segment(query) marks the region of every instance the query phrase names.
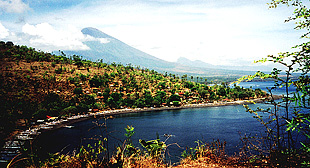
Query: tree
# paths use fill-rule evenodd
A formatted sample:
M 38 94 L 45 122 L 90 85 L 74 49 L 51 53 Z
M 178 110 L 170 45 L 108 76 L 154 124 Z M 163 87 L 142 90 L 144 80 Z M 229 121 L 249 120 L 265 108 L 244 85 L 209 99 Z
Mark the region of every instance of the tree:
M 182 101 L 180 99 L 180 96 L 176 94 L 174 94 L 170 96 L 168 100 L 168 102 L 178 101 Z
M 153 105 L 153 102 L 154 100 L 152 96 L 150 91 L 145 90 L 144 92 L 144 96 L 143 99 L 146 107 L 149 107 Z
M 210 94 L 209 99 L 212 103 L 216 98 L 216 94 L 212 91 L 209 91 Z
M 164 91 L 157 91 L 156 96 L 154 98 L 155 103 L 154 104 L 158 106 L 165 102 L 166 98 L 166 92 Z
M 122 106 L 123 97 L 122 99 L 123 94 L 121 93 L 113 92 L 107 100 L 107 103 L 109 107 L 114 108 L 120 108 L 121 104 Z
M 251 80 L 257 77 L 264 79 L 274 79 L 274 87 L 268 88 L 271 98 L 268 102 L 274 108 L 265 109 L 259 108 L 254 110 L 246 106 L 247 112 L 252 113 L 257 120 L 265 126 L 266 130 L 266 135 L 265 140 L 269 142 L 267 148 L 269 150 L 270 158 L 275 158 L 275 162 L 281 166 L 305 166 L 306 167 L 310 165 L 310 146 L 309 142 L 310 138 L 310 116 L 309 112 L 310 98 L 310 79 L 308 75 L 310 68 L 310 42 L 309 40 L 293 47 L 296 51 L 292 52 L 285 52 L 278 55 L 269 55 L 268 57 L 255 62 L 265 62 L 269 61 L 278 64 L 283 65 L 283 69 L 274 68 L 272 72 L 268 74 L 262 72 L 258 72 L 254 75 L 247 76 L 241 79 Z M 288 18 L 285 22 L 295 21 L 296 25 L 295 29 L 307 31 L 300 37 L 304 39 L 309 39 L 308 35 L 310 34 L 310 11 L 302 1 L 296 0 L 272 0 L 269 4 L 270 8 L 275 8 L 283 4 L 295 8 L 293 16 Z M 285 88 L 285 92 L 281 101 L 275 101 L 273 97 L 273 90 L 280 87 Z M 293 135 L 292 131 L 296 131 L 304 137 L 304 139 L 295 140 L 296 135 Z M 265 113 L 269 114 L 269 118 L 264 118 L 259 113 Z M 289 90 L 289 87 L 294 87 L 296 91 Z M 297 158 L 297 161 L 287 162 L 287 160 L 292 160 Z M 298 75 L 298 78 L 292 79 L 293 75 Z M 283 71 L 285 73 L 285 77 L 281 77 Z M 302 148 L 298 149 L 298 145 L 302 145 Z
M 183 80 L 181 81 L 186 81 L 187 79 L 187 74 L 183 74 L 185 75 L 182 75 L 181 79 Z
M 83 93 L 83 89 L 80 87 L 76 88 L 73 90 L 73 93 L 79 95 Z
M 132 107 L 135 103 L 135 99 L 131 97 L 133 97 L 134 96 L 129 94 L 129 92 L 126 96 L 126 98 L 124 100 L 124 105 L 128 107 Z
M 59 95 L 54 93 L 49 93 L 44 99 L 44 101 L 42 103 L 42 107 L 47 110 L 47 114 L 52 115 L 54 115 L 58 116 L 60 111 L 62 110 L 63 106 L 62 100 L 61 99 Z
M 224 86 L 220 86 L 218 93 L 218 95 L 222 96 L 226 96 L 227 95 L 226 88 L 225 90 Z
M 83 67 L 82 57 L 80 56 L 74 55 L 72 56 L 75 63 L 75 65 L 79 66 L 78 67 L 79 69 L 82 65 Z

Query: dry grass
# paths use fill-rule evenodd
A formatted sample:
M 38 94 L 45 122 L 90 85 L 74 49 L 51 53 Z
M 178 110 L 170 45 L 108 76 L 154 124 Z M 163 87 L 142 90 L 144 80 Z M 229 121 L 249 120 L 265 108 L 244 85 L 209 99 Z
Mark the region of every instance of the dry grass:
M 213 158 L 213 159 L 206 157 L 202 157 L 195 160 L 191 160 L 186 158 L 182 160 L 181 164 L 174 167 L 179 168 L 185 168 L 190 167 L 194 168 L 209 167 L 224 167 L 228 168 L 235 167 L 249 167 L 249 165 L 245 166 L 241 165 L 237 160 L 237 158 L 230 158 L 230 159 L 225 161 L 221 161 L 221 158 Z

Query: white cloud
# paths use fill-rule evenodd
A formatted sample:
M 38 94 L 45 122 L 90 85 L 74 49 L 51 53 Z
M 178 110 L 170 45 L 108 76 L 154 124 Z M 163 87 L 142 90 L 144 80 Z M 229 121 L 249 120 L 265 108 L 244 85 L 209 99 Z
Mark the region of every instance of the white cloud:
M 4 39 L 9 36 L 9 30 L 7 29 L 0 23 L 0 39 Z
M 33 13 L 26 19 L 29 24 L 23 26 L 24 33 L 28 35 L 31 43 L 28 45 L 38 48 L 51 50 L 78 49 L 88 49 L 82 42 L 87 41 L 98 41 L 102 43 L 108 43 L 110 39 L 95 39 L 91 37 L 83 35 L 79 30 L 85 27 L 95 27 L 112 36 L 134 47 L 159 58 L 170 61 L 175 61 L 180 57 L 186 57 L 193 60 L 198 59 L 209 63 L 218 64 L 229 64 L 236 60 L 251 61 L 264 57 L 268 54 L 276 53 L 287 49 L 297 43 L 293 39 L 298 39 L 296 32 L 288 31 L 288 29 L 293 29 L 293 25 L 283 24 L 283 22 L 291 12 L 284 8 L 269 10 L 266 4 L 267 0 L 255 0 L 254 3 L 245 1 L 221 0 L 212 0 L 208 1 L 200 0 L 194 1 L 182 0 L 183 3 L 165 3 L 163 5 L 154 1 L 142 1 L 138 0 L 128 1 L 115 0 L 111 1 L 95 1 L 89 2 L 83 2 L 79 5 L 55 12 Z M 157 0 L 157 2 L 178 2 L 175 0 L 171 1 L 165 0 Z M 5 24 L 11 31 L 14 27 L 9 27 Z M 49 22 L 44 24 L 37 24 L 37 23 Z
M 47 23 L 43 23 L 35 25 L 25 24 L 22 28 L 23 33 L 30 36 L 30 44 L 34 47 L 40 48 L 41 49 L 50 51 L 59 50 L 85 50 L 89 49 L 87 46 L 82 43 L 83 41 L 87 40 L 91 39 L 90 38 L 82 34 L 81 31 L 76 28 L 72 26 L 66 26 L 68 27 L 61 29 L 63 30 L 55 29 L 54 27 Z
M 28 5 L 26 4 L 21 0 L 0 0 L 0 9 L 4 10 L 5 12 L 12 13 L 22 13 L 30 9 Z
M 186 58 L 202 60 L 209 63 L 218 64 L 231 64 L 233 60 L 239 60 L 251 62 L 271 54 L 287 50 L 295 44 L 299 36 L 296 32 L 290 31 L 288 29 L 293 30 L 293 26 L 288 24 L 282 23 L 288 14 L 287 9 L 273 10 L 269 10 L 264 4 L 259 6 L 241 6 L 214 8 L 203 5 L 193 5 L 166 7 L 159 8 L 147 6 L 141 10 L 128 8 L 130 9 L 117 12 L 114 17 L 110 17 L 109 9 L 102 18 L 102 23 L 112 23 L 113 26 L 97 25 L 103 27 L 101 30 L 139 49 L 157 57 L 170 61 L 175 61 L 181 56 Z M 136 14 L 133 10 L 139 11 Z M 287 40 L 289 36 L 292 40 Z M 128 12 L 131 15 L 127 17 Z M 120 6 L 119 10 L 123 10 Z

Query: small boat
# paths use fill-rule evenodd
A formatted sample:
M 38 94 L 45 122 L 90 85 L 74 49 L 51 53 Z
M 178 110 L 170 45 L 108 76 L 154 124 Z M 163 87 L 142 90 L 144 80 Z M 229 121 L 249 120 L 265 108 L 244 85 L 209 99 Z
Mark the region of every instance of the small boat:
M 68 128 L 70 129 L 74 127 L 75 126 L 71 126 L 67 125 L 63 127 Z
M 19 140 L 30 140 L 34 139 L 32 138 L 27 135 L 19 135 L 15 137 Z
M 171 137 L 175 137 L 175 135 L 169 134 L 164 134 L 163 137 L 167 137 L 167 138 Z
M 41 129 L 44 129 L 49 130 L 54 128 L 50 126 L 49 126 L 42 126 Z

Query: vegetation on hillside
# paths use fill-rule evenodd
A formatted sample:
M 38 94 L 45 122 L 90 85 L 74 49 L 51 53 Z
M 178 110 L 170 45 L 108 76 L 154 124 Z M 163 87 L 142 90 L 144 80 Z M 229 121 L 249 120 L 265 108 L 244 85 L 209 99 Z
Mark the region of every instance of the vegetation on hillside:
M 75 55 L 69 58 L 64 55 L 58 56 L 42 52 L 38 52 L 31 48 L 23 46 L 16 46 L 9 42 L 0 42 L 1 71 L 0 84 L 1 121 L 5 121 L 1 126 L 2 136 L 23 121 L 27 125 L 30 121 L 50 115 L 61 116 L 86 112 L 90 109 L 96 108 L 100 109 L 157 107 L 169 105 L 174 106 L 191 103 L 209 102 L 224 100 L 235 100 L 253 97 L 262 97 L 266 94 L 260 90 L 243 89 L 237 86 L 231 88 L 226 84 L 210 86 L 199 83 L 199 77 L 196 84 L 193 78 L 184 75 L 180 78 L 172 74 L 160 74 L 154 71 L 129 65 L 109 64 L 84 60 L 80 57 Z M 267 167 L 308 167 L 310 163 L 310 116 L 309 112 L 310 96 L 310 80 L 308 74 L 310 70 L 309 56 L 310 42 L 305 42 L 294 47 L 297 51 L 281 53 L 277 56 L 271 56 L 258 62 L 270 61 L 284 65 L 286 77 L 281 77 L 281 70 L 276 68 L 269 74 L 258 72 L 254 75 L 245 77 L 240 80 L 251 80 L 258 77 L 262 79 L 272 79 L 275 83 L 274 87 L 268 89 L 271 95 L 274 89 L 281 87 L 286 88 L 286 93 L 279 102 L 272 99 L 268 102 L 273 108 L 264 109 L 260 108 L 252 109 L 245 105 L 247 112 L 251 113 L 266 129 L 266 135 L 255 137 L 244 137 L 243 141 L 245 145 L 244 151 L 245 161 L 240 157 L 228 157 L 224 152 L 225 144 L 216 141 L 208 145 L 197 141 L 197 147 L 188 149 L 182 153 L 183 158 L 177 167 L 252 167 L 256 166 Z M 36 162 L 32 154 L 28 160 L 30 167 L 167 167 L 165 160 L 166 141 L 162 141 L 158 138 L 150 141 L 140 140 L 143 149 L 139 149 L 132 144 L 131 138 L 134 134 L 134 127 L 127 126 L 125 135 L 127 138 L 122 146 L 118 147 L 116 152 L 110 160 L 105 157 L 107 153 L 104 139 L 93 146 L 83 147 L 76 153 L 72 155 L 62 155 L 58 154 L 52 155 L 46 162 Z M 295 8 L 294 15 L 286 21 L 297 21 L 296 29 L 303 29 L 307 31 L 301 38 L 308 38 L 310 28 L 309 24 L 310 10 L 299 0 L 272 0 L 269 8 L 275 8 L 279 5 L 284 4 Z M 297 79 L 290 76 L 294 72 L 302 73 Z M 258 155 L 250 153 L 253 149 L 258 151 Z M 297 90 L 291 91 L 287 88 L 291 86 Z M 294 138 L 303 137 L 302 140 Z
M 100 60 L 94 62 L 84 59 L 80 56 L 75 55 L 67 57 L 64 53 L 57 55 L 36 50 L 30 47 L 14 45 L 12 42 L 0 42 L 0 59 L 1 63 L 0 68 L 0 116 L 1 122 L 0 127 L 1 145 L 13 130 L 25 129 L 38 119 L 46 119 L 46 115 L 59 117 L 79 114 L 108 109 L 177 106 L 189 104 L 204 103 L 224 100 L 229 101 L 265 97 L 267 94 L 259 89 L 254 90 L 237 86 L 230 87 L 227 83 L 217 84 L 210 86 L 206 84 L 191 81 L 187 80 L 187 74 L 180 77 L 174 74 L 161 74 L 156 71 L 130 65 L 123 65 L 114 63 L 110 64 L 105 63 Z
M 11 42 L 0 42 L 0 58 L 1 62 L 0 73 L 0 95 L 1 111 L 0 115 L 1 121 L 0 130 L 2 138 L 18 126 L 29 126 L 31 122 L 40 119 L 45 119 L 46 115 L 53 116 L 63 116 L 89 112 L 89 109 L 99 109 L 140 108 L 148 107 L 177 106 L 192 103 L 211 102 L 226 99 L 238 100 L 239 99 L 247 99 L 251 97 L 262 97 L 266 94 L 260 90 L 254 90 L 242 88 L 238 86 L 231 88 L 226 84 L 209 86 L 205 84 L 196 83 L 186 80 L 185 75 L 180 78 L 173 74 L 161 74 L 146 68 L 134 67 L 131 65 L 123 65 L 114 63 L 110 64 L 104 63 L 100 60 L 96 62 L 85 60 L 80 56 L 75 55 L 68 57 L 63 54 L 61 56 L 34 50 L 34 48 L 15 45 Z

